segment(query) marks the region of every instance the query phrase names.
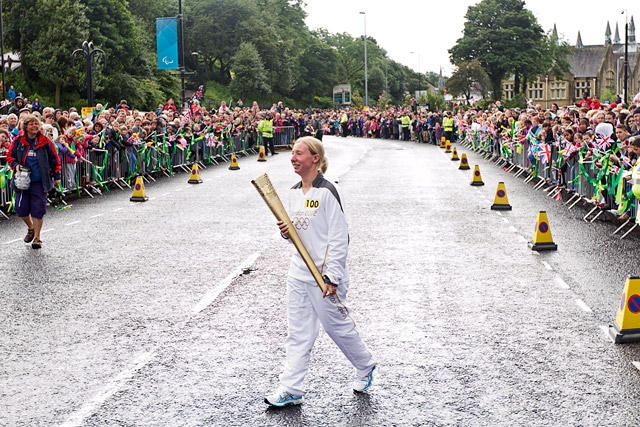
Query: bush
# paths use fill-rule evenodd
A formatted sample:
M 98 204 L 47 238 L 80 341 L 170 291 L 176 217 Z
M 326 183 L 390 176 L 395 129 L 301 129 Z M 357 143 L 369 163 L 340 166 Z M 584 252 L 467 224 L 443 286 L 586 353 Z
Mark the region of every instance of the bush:
M 526 100 L 525 102 L 524 94 L 520 93 L 516 93 L 514 97 L 505 101 L 505 108 L 519 108 L 523 109 L 527 107 Z

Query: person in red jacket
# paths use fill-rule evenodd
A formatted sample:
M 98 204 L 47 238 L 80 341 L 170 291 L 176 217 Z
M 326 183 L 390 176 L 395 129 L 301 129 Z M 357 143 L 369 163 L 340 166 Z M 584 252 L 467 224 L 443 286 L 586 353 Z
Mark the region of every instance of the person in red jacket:
M 28 228 L 28 232 L 24 239 L 25 243 L 31 243 L 32 249 L 40 249 L 42 244 L 40 237 L 44 216 L 46 212 L 46 194 L 59 185 L 61 174 L 61 163 L 53 142 L 47 137 L 41 133 L 41 125 L 39 119 L 31 113 L 23 117 L 22 131 L 10 146 L 7 158 L 7 162 L 16 173 L 27 168 L 30 172 L 30 184 L 29 189 L 20 191 L 13 184 L 12 187 L 16 192 L 14 208 L 18 216 L 22 218 Z

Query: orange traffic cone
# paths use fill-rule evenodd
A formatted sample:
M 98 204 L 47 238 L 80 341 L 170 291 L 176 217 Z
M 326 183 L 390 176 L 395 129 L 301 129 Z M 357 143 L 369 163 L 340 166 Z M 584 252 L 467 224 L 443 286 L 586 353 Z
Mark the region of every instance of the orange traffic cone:
M 615 324 L 609 326 L 609 332 L 615 343 L 624 343 L 640 341 L 640 277 L 628 277 L 625 284 L 615 320 Z
M 512 206 L 509 204 L 508 199 L 506 192 L 506 188 L 503 182 L 499 182 L 494 199 L 494 203 L 491 207 L 492 210 L 512 210 Z
M 203 182 L 200 176 L 197 163 L 194 163 L 191 171 L 190 178 L 188 181 L 189 184 L 198 184 Z
M 469 170 L 470 168 L 466 154 L 467 153 L 462 153 L 461 155 L 460 164 L 458 169 L 461 170 Z
M 231 158 L 230 165 L 228 169 L 233 170 L 238 170 L 240 169 L 237 158 L 236 154 L 231 154 Z
M 481 176 L 479 167 L 480 166 L 476 165 L 474 167 L 474 171 L 472 180 L 470 184 L 470 185 L 475 186 L 482 186 L 485 184 L 484 183 Z
M 544 211 L 540 211 L 537 218 L 536 227 L 532 237 L 532 241 L 527 244 L 533 250 L 539 251 L 550 250 L 557 250 L 557 245 L 553 241 L 546 212 Z
M 453 151 L 453 153 L 451 159 L 453 161 L 458 161 L 459 159 L 457 152 L 457 150 L 454 146 Z
M 259 148 L 259 152 L 257 161 L 261 162 L 265 162 L 267 161 L 266 157 L 265 148 L 264 146 L 260 146 Z
M 134 186 L 132 197 L 131 196 L 130 201 L 135 202 L 146 202 L 148 199 L 145 188 L 143 179 L 141 176 L 137 176 Z

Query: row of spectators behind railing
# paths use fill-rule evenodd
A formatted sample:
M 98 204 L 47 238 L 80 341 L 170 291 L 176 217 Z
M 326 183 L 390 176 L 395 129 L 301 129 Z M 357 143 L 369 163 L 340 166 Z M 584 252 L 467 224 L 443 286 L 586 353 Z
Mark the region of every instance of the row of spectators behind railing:
M 609 160 L 609 154 L 618 152 L 617 143 L 609 141 L 609 146 L 597 146 L 590 148 L 586 144 L 573 153 L 571 147 L 562 147 L 560 143 L 546 144 L 526 138 L 493 135 L 488 132 L 474 131 L 462 129 L 458 131 L 458 139 L 461 144 L 481 154 L 483 158 L 492 161 L 517 177 L 524 177 L 525 182 L 533 182 L 535 190 L 544 190 L 549 196 L 561 202 L 570 209 L 580 204 L 587 206 L 588 213 L 582 218 L 590 224 L 599 218 L 619 218 L 621 224 L 613 233 L 614 235 L 624 231 L 620 238 L 625 239 L 637 226 L 638 202 L 633 192 L 631 182 L 627 179 L 632 172 L 616 165 Z M 595 143 L 602 144 L 602 140 Z
M 189 174 L 194 163 L 204 168 L 229 161 L 232 153 L 241 156 L 255 155 L 263 143 L 262 138 L 249 138 L 245 130 L 231 134 L 207 134 L 199 136 L 186 135 L 170 139 L 164 134 L 155 134 L 143 141 L 133 141 L 133 145 L 126 147 L 117 146 L 106 142 L 103 146 L 87 151 L 86 156 L 72 161 L 68 155 L 58 152 L 62 164 L 61 189 L 65 197 L 93 197 L 115 189 L 125 190 L 130 189 L 137 176 L 142 176 L 146 182 L 155 181 L 157 177 L 162 175 L 171 176 L 181 171 Z M 6 156 L 0 156 L 0 217 L 8 219 L 13 210 L 15 195 L 9 184 L 13 173 L 6 161 Z M 290 147 L 294 140 L 294 127 L 276 127 L 274 131 L 274 146 L 279 147 Z M 50 198 L 50 204 L 60 209 L 65 208 L 66 202 Z

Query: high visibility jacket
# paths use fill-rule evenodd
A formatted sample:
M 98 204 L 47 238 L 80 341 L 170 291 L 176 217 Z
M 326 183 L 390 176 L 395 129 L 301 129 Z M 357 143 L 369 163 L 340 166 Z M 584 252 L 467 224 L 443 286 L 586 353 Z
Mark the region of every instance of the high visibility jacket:
M 445 117 L 442 122 L 443 128 L 445 132 L 451 132 L 453 131 L 454 123 L 454 119 L 451 117 Z
M 273 120 L 270 120 L 264 119 L 259 122 L 258 126 L 258 130 L 261 132 L 261 136 L 264 138 L 272 138 L 273 136 Z
M 348 119 L 348 117 L 346 113 L 343 113 L 341 117 L 340 122 L 342 124 L 347 123 Z
M 634 195 L 638 198 L 640 198 L 640 160 L 634 167 L 632 171 L 632 191 Z
M 401 118 L 401 123 L 403 128 L 409 127 L 411 121 L 409 116 L 406 115 Z

